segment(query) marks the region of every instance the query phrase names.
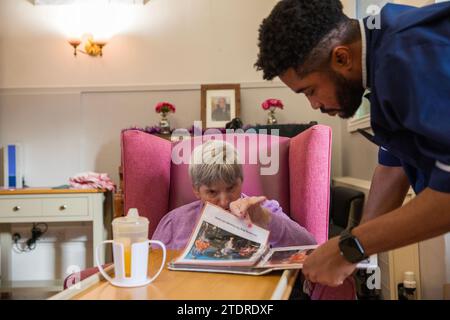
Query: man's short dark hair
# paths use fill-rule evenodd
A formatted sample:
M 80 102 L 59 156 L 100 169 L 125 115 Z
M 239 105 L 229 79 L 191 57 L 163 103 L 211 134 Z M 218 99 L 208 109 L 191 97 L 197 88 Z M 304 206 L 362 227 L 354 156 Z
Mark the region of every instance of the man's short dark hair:
M 344 26 L 350 26 L 353 22 L 343 12 L 343 8 L 342 3 L 338 0 L 281 0 L 274 8 L 268 17 L 264 19 L 259 29 L 259 50 L 258 59 L 254 66 L 259 70 L 262 70 L 264 79 L 270 80 L 282 74 L 290 68 L 294 68 L 298 73 L 305 74 L 306 69 L 300 70 L 307 61 L 314 50 L 332 30 L 337 30 L 341 29 L 340 33 L 345 32 L 350 28 Z

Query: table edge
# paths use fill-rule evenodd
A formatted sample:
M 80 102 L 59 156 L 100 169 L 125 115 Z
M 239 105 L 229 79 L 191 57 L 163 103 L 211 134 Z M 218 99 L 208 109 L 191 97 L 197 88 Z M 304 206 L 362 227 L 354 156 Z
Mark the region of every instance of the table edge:
M 48 298 L 47 300 L 70 300 L 76 296 L 82 293 L 98 283 L 102 280 L 105 280 L 103 276 L 97 271 L 96 273 L 90 276 L 76 284 Z M 104 269 L 108 275 L 112 275 L 114 269 L 114 265 L 110 265 Z
M 77 295 L 81 294 L 95 285 L 102 280 L 105 280 L 103 276 L 98 272 L 79 282 L 78 286 L 74 285 L 48 298 L 47 300 L 69 300 L 73 299 Z M 299 270 L 295 269 L 288 270 L 284 270 L 270 299 L 271 300 L 287 300 L 291 293 L 296 279 L 298 275 Z M 113 264 L 105 268 L 105 272 L 110 275 L 112 274 L 114 269 L 114 265 Z

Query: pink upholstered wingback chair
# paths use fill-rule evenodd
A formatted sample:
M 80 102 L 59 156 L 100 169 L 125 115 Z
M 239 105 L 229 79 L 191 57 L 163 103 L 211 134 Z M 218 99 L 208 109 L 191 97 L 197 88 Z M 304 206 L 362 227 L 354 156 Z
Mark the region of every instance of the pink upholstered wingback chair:
M 236 146 L 242 160 L 246 159 L 243 165 L 244 176 L 243 193 L 250 195 L 264 195 L 279 202 L 285 213 L 313 234 L 320 244 L 328 239 L 328 227 L 330 176 L 331 130 L 328 126 L 317 125 L 292 138 L 278 137 L 249 133 L 243 134 L 217 135 L 213 138 L 225 140 Z M 124 203 L 125 213 L 130 208 L 138 208 L 140 214 L 147 217 L 150 222 L 149 238 L 151 237 L 162 217 L 173 209 L 196 200 L 192 190 L 188 172 L 188 164 L 173 164 L 172 153 L 188 159 L 191 154 L 182 154 L 181 150 L 189 151 L 212 136 L 201 136 L 175 143 L 138 130 L 127 130 L 122 133 L 122 159 Z M 269 165 L 264 165 L 265 161 L 251 161 L 251 157 L 261 152 L 266 155 L 268 150 L 276 151 L 277 147 L 279 151 L 279 165 L 271 163 L 273 169 L 279 168 L 274 175 L 261 175 L 261 167 L 269 169 Z
M 326 242 L 328 235 L 330 179 L 331 128 L 321 125 L 317 125 L 292 138 L 278 137 L 250 133 L 226 135 L 216 135 L 215 138 L 224 139 L 237 147 L 241 160 L 244 160 L 243 169 L 244 173 L 243 192 L 248 195 L 263 195 L 280 203 L 284 212 L 314 235 L 319 244 Z M 196 200 L 192 190 L 188 172 L 188 164 L 173 164 L 172 153 L 189 158 L 191 154 L 182 154 L 179 150 L 192 150 L 196 146 L 212 136 L 201 136 L 175 143 L 138 130 L 127 130 L 122 132 L 121 141 L 124 205 L 125 213 L 131 208 L 137 208 L 141 216 L 145 216 L 150 220 L 149 237 L 150 239 L 162 217 L 173 209 Z M 278 148 L 278 165 L 273 163 L 276 173 L 272 175 L 261 175 L 261 168 L 270 169 L 263 161 L 251 161 L 251 157 L 261 152 L 266 156 L 268 150 L 276 152 Z M 96 267 L 81 271 L 81 280 L 98 271 Z M 73 280 L 69 276 L 65 282 L 65 288 Z

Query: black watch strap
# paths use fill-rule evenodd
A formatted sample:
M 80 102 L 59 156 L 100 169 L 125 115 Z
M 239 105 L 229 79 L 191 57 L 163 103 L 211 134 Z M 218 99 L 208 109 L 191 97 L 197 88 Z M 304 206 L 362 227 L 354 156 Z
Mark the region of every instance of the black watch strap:
M 352 228 L 346 229 L 341 233 L 339 241 L 339 246 L 341 254 L 348 262 L 353 263 L 357 263 L 367 258 L 365 251 L 358 239 L 351 232 Z

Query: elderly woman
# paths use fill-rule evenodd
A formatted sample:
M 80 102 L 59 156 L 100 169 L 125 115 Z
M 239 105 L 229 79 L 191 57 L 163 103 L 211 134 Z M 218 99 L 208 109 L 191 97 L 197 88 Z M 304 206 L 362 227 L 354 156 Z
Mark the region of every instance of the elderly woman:
M 315 239 L 307 230 L 292 220 L 285 214 L 277 201 L 269 200 L 262 196 L 256 197 L 248 197 L 242 193 L 243 174 L 242 166 L 239 162 L 237 151 L 232 145 L 223 141 L 211 140 L 194 149 L 191 158 L 189 169 L 189 173 L 192 183 L 193 192 L 199 200 L 173 210 L 163 217 L 152 237 L 161 241 L 170 249 L 181 249 L 185 247 L 201 213 L 204 203 L 209 202 L 221 207 L 236 216 L 246 220 L 249 226 L 255 224 L 270 231 L 269 242 L 273 247 L 316 244 Z
M 304 228 L 290 218 L 285 214 L 277 201 L 267 199 L 263 196 L 251 197 L 242 193 L 243 173 L 237 152 L 232 145 L 223 141 L 211 140 L 193 149 L 189 168 L 189 173 L 192 183 L 192 188 L 195 195 L 199 200 L 173 210 L 163 217 L 153 235 L 153 239 L 161 240 L 170 249 L 182 249 L 186 246 L 198 220 L 205 202 L 210 202 L 228 211 L 232 214 L 247 221 L 249 225 L 255 224 L 270 231 L 269 242 L 273 247 L 304 245 L 316 244 L 314 237 Z M 317 284 L 317 285 L 305 282 L 305 289 L 310 294 L 312 299 L 355 299 L 354 283 L 350 277 L 339 287 L 333 288 Z

